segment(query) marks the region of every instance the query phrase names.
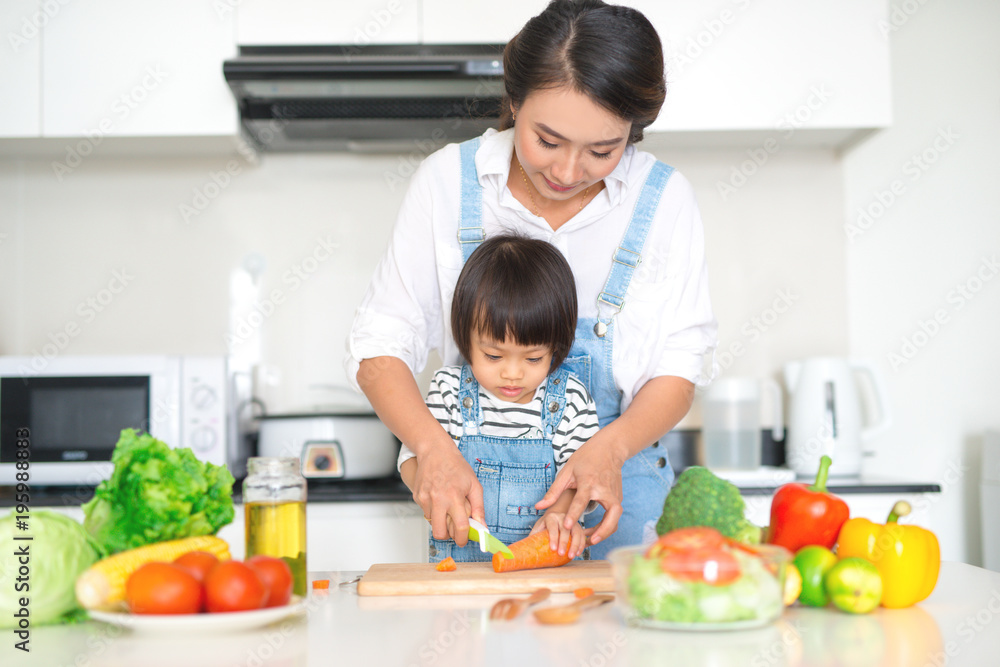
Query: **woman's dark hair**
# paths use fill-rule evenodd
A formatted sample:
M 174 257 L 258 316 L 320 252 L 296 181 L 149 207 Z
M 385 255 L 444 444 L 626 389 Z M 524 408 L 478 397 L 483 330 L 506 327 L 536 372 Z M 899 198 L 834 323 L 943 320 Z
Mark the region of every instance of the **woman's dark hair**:
M 632 8 L 606 4 L 600 0 L 554 0 L 539 14 L 528 21 L 521 30 L 505 47 L 503 57 L 505 94 L 501 109 L 500 130 L 512 127 L 511 103 L 517 109 L 532 91 L 568 86 L 586 95 L 599 105 L 632 124 L 627 143 L 641 141 L 644 129 L 656 119 L 666 94 L 662 46 L 658 34 L 642 13 Z
M 560 251 L 547 242 L 521 236 L 504 234 L 488 238 L 470 256 L 457 280 L 451 310 L 451 322 L 453 337 L 460 352 L 467 361 L 471 359 L 472 336 L 474 331 L 495 341 L 511 340 L 523 346 L 544 345 L 552 348 L 552 368 L 559 367 L 573 344 L 577 319 L 577 296 L 572 270 Z

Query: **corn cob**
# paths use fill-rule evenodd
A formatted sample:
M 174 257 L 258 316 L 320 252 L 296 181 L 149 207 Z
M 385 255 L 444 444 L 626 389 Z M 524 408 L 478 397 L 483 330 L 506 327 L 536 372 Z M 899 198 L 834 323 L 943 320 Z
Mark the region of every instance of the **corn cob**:
M 117 609 L 124 600 L 126 583 L 130 575 L 141 566 L 151 561 L 171 562 L 183 554 L 194 551 L 205 551 L 213 554 L 221 560 L 229 560 L 231 556 L 226 541 L 214 536 L 196 536 L 180 539 L 156 543 L 121 552 L 100 560 L 80 575 L 75 584 L 76 597 L 81 606 L 87 609 Z

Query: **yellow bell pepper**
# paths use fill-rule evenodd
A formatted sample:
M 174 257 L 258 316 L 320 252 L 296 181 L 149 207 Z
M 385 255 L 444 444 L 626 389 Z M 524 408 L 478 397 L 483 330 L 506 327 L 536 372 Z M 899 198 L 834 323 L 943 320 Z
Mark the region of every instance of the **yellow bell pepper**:
M 908 607 L 925 599 L 935 588 L 940 566 L 940 550 L 938 540 L 932 532 L 916 526 L 898 524 L 897 519 L 910 513 L 911 506 L 903 500 L 894 505 L 885 525 L 880 525 L 863 518 L 849 519 L 842 527 L 838 537 L 837 558 L 860 557 L 873 563 L 881 573 L 883 584 L 882 606 L 889 608 L 899 608 Z

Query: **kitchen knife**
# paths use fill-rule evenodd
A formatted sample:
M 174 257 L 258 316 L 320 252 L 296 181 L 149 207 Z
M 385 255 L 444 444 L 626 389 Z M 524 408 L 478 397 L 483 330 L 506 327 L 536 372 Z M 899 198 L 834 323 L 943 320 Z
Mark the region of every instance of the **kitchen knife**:
M 470 517 L 469 520 L 469 539 L 479 543 L 481 552 L 502 553 L 504 558 L 508 559 L 512 559 L 513 555 L 509 548 L 502 542 L 490 534 L 487 527 Z

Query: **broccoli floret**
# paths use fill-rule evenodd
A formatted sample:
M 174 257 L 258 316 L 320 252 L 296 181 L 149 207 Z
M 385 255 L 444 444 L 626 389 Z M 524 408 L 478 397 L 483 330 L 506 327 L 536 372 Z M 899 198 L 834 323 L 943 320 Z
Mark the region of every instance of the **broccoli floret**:
M 705 467 L 693 466 L 686 469 L 678 476 L 665 501 L 662 514 L 656 525 L 657 534 L 662 535 L 675 529 L 696 526 L 714 527 L 727 537 L 746 543 L 760 543 L 762 529 L 745 519 L 745 503 L 736 486 L 718 477 Z

